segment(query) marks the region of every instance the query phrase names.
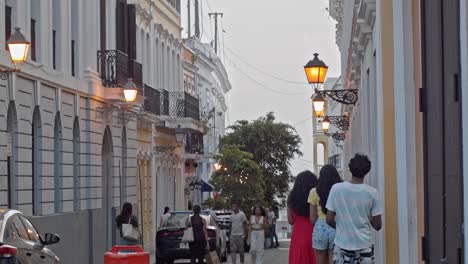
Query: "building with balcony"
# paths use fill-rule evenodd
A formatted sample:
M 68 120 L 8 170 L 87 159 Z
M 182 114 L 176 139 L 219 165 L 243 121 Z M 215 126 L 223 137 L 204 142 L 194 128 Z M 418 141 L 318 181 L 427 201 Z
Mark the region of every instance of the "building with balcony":
M 197 93 L 200 103 L 200 116 L 206 130 L 203 139 L 203 155 L 198 161 L 197 177 L 203 181 L 202 192 L 199 196 L 199 202 L 209 197 L 213 187 L 209 185 L 209 181 L 214 171 L 215 157 L 218 152 L 218 148 L 221 138 L 224 136 L 226 127 L 226 114 L 228 110 L 226 97 L 228 92 L 231 90 L 231 86 L 226 69 L 218 56 L 210 44 L 201 42 L 197 37 L 190 37 L 184 40 L 185 45 L 193 52 L 193 65 L 197 68 L 197 72 L 195 80 L 195 93 Z
M 468 149 L 467 116 L 468 66 L 468 35 L 467 20 L 468 4 L 466 0 L 443 1 L 403 0 L 330 0 L 329 12 L 336 21 L 336 41 L 341 53 L 341 71 L 343 89 L 358 89 L 359 100 L 355 106 L 343 106 L 343 111 L 350 113 L 350 127 L 344 142 L 343 161 L 345 165 L 355 152 L 365 153 L 371 158 L 372 169 L 366 181 L 380 192 L 384 207 L 383 230 L 375 234 L 376 263 L 464 263 L 468 252 L 466 240 L 468 235 L 464 230 L 464 221 L 468 215 L 467 183 Z

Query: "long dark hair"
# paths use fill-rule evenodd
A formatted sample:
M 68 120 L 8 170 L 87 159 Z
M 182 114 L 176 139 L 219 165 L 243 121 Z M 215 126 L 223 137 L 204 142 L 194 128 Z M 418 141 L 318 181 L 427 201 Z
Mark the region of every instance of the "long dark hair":
M 317 177 L 311 172 L 307 170 L 302 172 L 298 174 L 295 181 L 294 186 L 289 195 L 287 203 L 290 208 L 298 215 L 306 217 L 310 215 L 308 200 L 308 197 L 310 190 L 317 186 Z
M 265 209 L 261 206 L 255 206 L 252 211 L 252 216 L 253 216 L 257 215 L 255 213 L 256 209 L 260 209 L 261 213 L 261 216 L 264 216 L 265 218 L 266 214 Z
M 319 177 L 316 189 L 317 195 L 319 196 L 321 209 L 324 214 L 327 214 L 326 204 L 328 199 L 329 194 L 331 189 L 334 184 L 342 182 L 342 180 L 337 170 L 333 165 L 328 164 L 324 166 L 323 166 L 321 170 L 320 171 L 320 177 Z
M 129 220 L 132 215 L 132 204 L 128 202 L 125 202 L 122 207 L 120 215 L 118 217 L 118 221 L 122 223 L 128 223 Z

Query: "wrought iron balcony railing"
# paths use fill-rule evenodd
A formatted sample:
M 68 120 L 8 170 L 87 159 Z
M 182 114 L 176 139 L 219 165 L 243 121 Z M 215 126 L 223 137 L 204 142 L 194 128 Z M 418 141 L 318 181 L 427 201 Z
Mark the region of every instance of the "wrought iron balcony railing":
M 200 154 L 204 154 L 203 135 L 198 133 L 190 133 L 186 135 L 185 153 L 195 154 L 197 153 Z
M 186 117 L 191 118 L 195 120 L 200 120 L 199 99 L 196 98 L 184 92 L 169 92 L 169 116 L 176 117 Z
M 119 50 L 107 50 L 103 51 L 97 51 L 97 68 L 100 74 L 102 81 L 103 86 L 108 87 L 123 87 L 127 82 L 129 78 L 132 78 L 134 82 L 140 90 L 140 93 L 142 93 L 142 65 L 134 60 L 133 59 L 129 59 L 127 54 Z
M 145 84 L 144 87 L 144 93 L 145 97 L 144 106 L 144 110 L 155 115 L 160 115 L 161 113 L 161 92 Z
M 180 0 L 165 0 L 179 13 L 180 13 L 181 7 Z

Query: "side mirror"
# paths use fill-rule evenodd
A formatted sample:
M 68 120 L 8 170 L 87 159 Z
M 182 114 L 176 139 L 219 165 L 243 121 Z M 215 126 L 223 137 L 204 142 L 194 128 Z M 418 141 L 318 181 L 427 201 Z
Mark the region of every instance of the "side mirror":
M 58 243 L 60 241 L 60 237 L 58 235 L 50 233 L 46 233 L 45 236 L 45 238 L 43 242 L 44 245 L 49 245 Z

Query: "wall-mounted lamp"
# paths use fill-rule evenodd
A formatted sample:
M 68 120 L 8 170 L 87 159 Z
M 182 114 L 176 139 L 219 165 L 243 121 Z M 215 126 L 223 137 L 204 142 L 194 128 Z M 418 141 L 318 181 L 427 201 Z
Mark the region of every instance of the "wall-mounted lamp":
M 0 69 L 0 79 L 4 80 L 8 79 L 10 73 L 20 71 L 23 63 L 26 61 L 29 48 L 30 42 L 26 40 L 24 36 L 21 32 L 19 27 L 15 27 L 15 31 L 7 41 L 8 50 L 10 54 L 11 60 L 14 65 L 14 69 Z

